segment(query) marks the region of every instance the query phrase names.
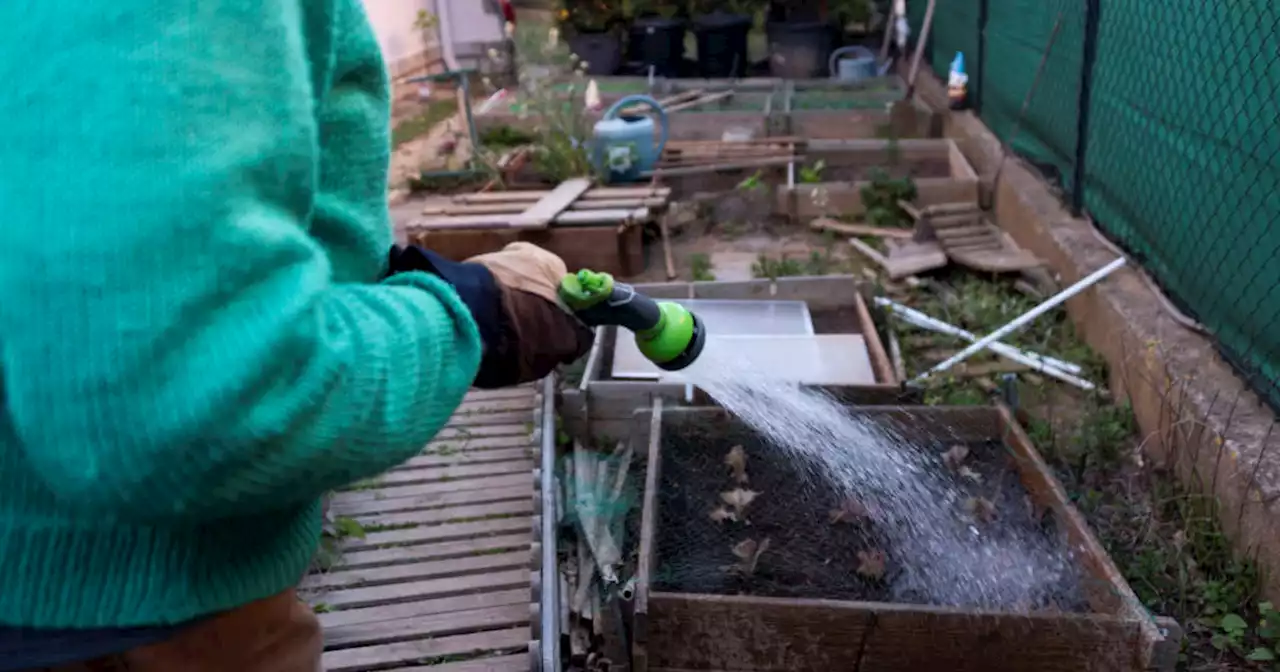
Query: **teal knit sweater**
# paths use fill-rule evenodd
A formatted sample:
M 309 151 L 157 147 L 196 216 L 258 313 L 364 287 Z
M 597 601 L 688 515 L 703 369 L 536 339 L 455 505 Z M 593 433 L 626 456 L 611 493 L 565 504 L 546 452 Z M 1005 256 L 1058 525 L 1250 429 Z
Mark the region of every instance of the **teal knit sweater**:
M 379 50 L 358 0 L 112 0 L 108 2 L 0 1 L 0 350 L 0 625 L 88 628 L 174 623 L 237 606 L 291 587 L 301 578 L 319 542 L 321 493 L 385 470 L 415 454 L 448 419 L 477 373 L 482 349 L 475 324 L 454 291 L 434 277 L 411 272 L 382 282 L 391 236 L 385 199 L 389 150 L 387 81 Z

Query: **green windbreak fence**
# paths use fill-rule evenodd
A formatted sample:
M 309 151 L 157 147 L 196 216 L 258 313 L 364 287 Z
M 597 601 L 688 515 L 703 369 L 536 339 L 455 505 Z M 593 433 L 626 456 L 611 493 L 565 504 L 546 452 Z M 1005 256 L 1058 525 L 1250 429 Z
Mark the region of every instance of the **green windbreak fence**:
M 955 53 L 964 52 L 974 107 L 986 124 L 1007 143 L 1054 29 L 1058 30 L 1039 82 L 1012 148 L 1058 182 L 1074 208 L 1091 213 L 1100 228 L 1142 262 L 1175 301 L 1201 321 L 1215 335 L 1224 353 L 1274 407 L 1280 408 L 1280 4 L 1272 0 L 939 0 L 928 48 L 930 66 L 945 80 Z M 919 35 L 927 0 L 907 0 L 914 37 Z

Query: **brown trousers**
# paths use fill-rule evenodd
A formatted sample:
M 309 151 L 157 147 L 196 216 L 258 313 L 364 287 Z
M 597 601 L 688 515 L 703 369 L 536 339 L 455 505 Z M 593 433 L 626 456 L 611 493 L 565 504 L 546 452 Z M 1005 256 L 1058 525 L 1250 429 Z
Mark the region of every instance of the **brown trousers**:
M 45 670 L 54 672 L 320 672 L 323 643 L 320 625 L 312 610 L 298 599 L 294 589 L 253 603 L 213 618 L 180 632 L 169 640 L 99 659 Z

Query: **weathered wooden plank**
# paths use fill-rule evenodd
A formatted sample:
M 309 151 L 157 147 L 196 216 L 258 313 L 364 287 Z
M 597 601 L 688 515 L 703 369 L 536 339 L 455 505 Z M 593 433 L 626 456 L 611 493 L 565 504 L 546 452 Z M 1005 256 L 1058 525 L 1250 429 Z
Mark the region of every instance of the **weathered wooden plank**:
M 633 602 L 633 637 L 632 658 L 636 672 L 646 672 L 650 663 L 649 632 L 652 622 L 650 616 L 650 589 L 656 552 L 657 500 L 661 469 L 661 451 L 664 404 L 662 399 L 655 399 L 650 411 L 647 450 L 647 467 L 642 505 L 640 535 L 637 565 L 637 578 Z M 637 418 L 644 416 L 637 414 Z
M 517 423 L 464 427 L 455 425 L 445 427 L 433 437 L 432 442 L 466 439 L 486 438 L 504 436 L 518 436 L 529 437 L 532 430 L 528 422 L 522 421 Z
M 513 397 L 525 395 L 532 395 L 537 393 L 537 386 L 532 384 L 524 384 L 516 386 L 490 389 L 472 388 L 468 391 L 465 397 L 466 400 L 475 400 L 493 398 L 500 398 Z
M 340 500 L 345 503 L 366 502 L 394 498 L 415 497 L 432 494 L 447 493 L 471 490 L 502 490 L 521 485 L 529 481 L 528 477 L 522 474 L 509 474 L 482 478 L 476 478 L 425 484 L 383 487 L 344 491 L 335 496 L 335 503 Z
M 467 557 L 482 554 L 524 550 L 528 549 L 532 541 L 532 535 L 527 531 L 520 534 L 503 535 L 446 542 L 401 546 L 364 551 L 344 552 L 339 565 L 344 568 L 362 568 L 424 561 L 428 560 Z
M 464 451 L 452 448 L 412 458 L 392 471 L 401 471 L 469 465 L 477 465 L 529 459 L 537 455 L 537 448 L 527 441 L 523 447 L 498 449 L 479 451 Z
M 905 670 L 1019 671 L 1026 670 L 1068 671 L 1137 669 L 1135 657 L 1139 623 L 1110 617 L 1073 614 L 991 614 L 923 606 L 838 601 L 652 593 L 649 602 L 649 653 L 654 667 L 672 668 L 769 671 L 857 669 L 878 672 Z
M 527 628 L 518 627 L 504 630 L 435 639 L 339 650 L 325 653 L 322 662 L 323 668 L 328 672 L 364 672 L 386 668 L 436 657 L 487 652 L 506 652 L 527 647 L 529 639 Z
M 526 568 L 494 572 L 356 588 L 338 589 L 319 594 L 316 600 L 334 609 L 369 607 L 384 604 L 393 604 L 418 600 L 443 598 L 464 594 L 526 588 L 529 584 L 529 572 Z
M 648 595 L 648 625 L 644 641 L 652 667 L 690 668 L 716 670 L 855 670 L 872 615 L 861 610 L 845 608 L 844 603 L 813 600 L 792 600 L 723 596 L 680 595 L 654 592 Z M 949 669 L 949 668 L 902 668 L 901 669 Z
M 533 515 L 533 500 L 527 496 L 523 498 L 487 504 L 443 508 L 395 513 L 376 513 L 355 517 L 360 523 L 368 525 L 379 525 L 383 527 L 453 523 L 493 518 L 498 516 Z
M 340 565 L 327 572 L 312 574 L 303 580 L 301 587 L 307 589 L 321 589 L 352 588 L 401 583 L 408 581 L 449 577 L 501 569 L 527 568 L 530 560 L 528 552 L 514 551 L 505 553 L 480 555 L 442 561 L 422 562 L 363 569 L 348 569 Z
M 529 520 L 523 517 L 456 524 L 447 524 L 369 533 L 363 539 L 351 538 L 344 540 L 341 545 L 344 551 L 369 550 L 382 547 L 409 544 L 421 544 L 426 542 L 460 540 L 480 536 L 488 536 L 527 531 L 529 526 Z
M 471 413 L 451 416 L 445 427 L 464 427 L 506 425 L 530 425 L 523 430 L 527 433 L 531 431 L 534 418 L 534 412 L 532 408 L 528 410 L 490 413 Z
M 527 672 L 531 671 L 530 658 L 527 652 L 521 654 L 511 655 L 492 656 L 474 660 L 449 663 L 438 665 L 403 667 L 396 667 L 394 672 Z
M 505 591 L 476 593 L 441 599 L 422 600 L 365 608 L 326 612 L 316 615 L 324 629 L 351 625 L 382 622 L 404 618 L 420 617 L 438 614 L 513 605 L 528 606 L 528 590 L 509 590 Z
M 534 488 L 531 480 L 520 484 L 497 489 L 487 489 L 446 492 L 435 492 L 413 496 L 351 501 L 345 497 L 350 493 L 338 493 L 331 502 L 331 511 L 337 515 L 358 517 L 435 509 L 446 507 L 485 504 L 527 498 L 532 495 Z
M 466 400 L 456 408 L 453 415 L 484 413 L 511 412 L 515 411 L 532 410 L 537 406 L 535 397 L 531 395 L 519 397 L 491 399 Z
M 878 382 L 891 385 L 897 383 L 896 375 L 886 352 L 868 308 L 861 294 L 856 294 L 855 299 L 855 307 L 860 325 L 860 332 L 863 336 Z
M 446 439 L 435 440 L 425 446 L 422 455 L 442 454 L 456 452 L 480 451 L 489 449 L 512 448 L 534 445 L 531 435 L 525 433 L 502 436 L 480 437 L 458 437 Z
M 574 178 L 562 182 L 548 194 L 539 199 L 535 204 L 520 215 L 512 219 L 512 226 L 523 228 L 544 228 L 571 204 L 590 188 L 593 182 L 588 178 Z
M 528 605 L 518 604 L 476 610 L 403 618 L 379 622 L 335 627 L 323 631 L 326 649 L 334 649 L 393 643 L 409 640 L 435 638 L 524 625 L 531 621 Z
M 517 473 L 531 473 L 535 466 L 533 460 L 523 459 L 515 461 L 425 468 L 398 469 L 383 474 L 371 482 L 379 487 L 470 480 Z

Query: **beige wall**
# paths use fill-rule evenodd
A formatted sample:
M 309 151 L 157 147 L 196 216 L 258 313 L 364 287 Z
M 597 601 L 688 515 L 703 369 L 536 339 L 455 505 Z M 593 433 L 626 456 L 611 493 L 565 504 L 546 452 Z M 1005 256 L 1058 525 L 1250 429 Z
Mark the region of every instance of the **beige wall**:
M 377 37 L 385 58 L 389 64 L 422 52 L 423 46 L 421 35 L 413 26 L 419 10 L 435 12 L 435 0 L 364 0 L 366 11 Z

